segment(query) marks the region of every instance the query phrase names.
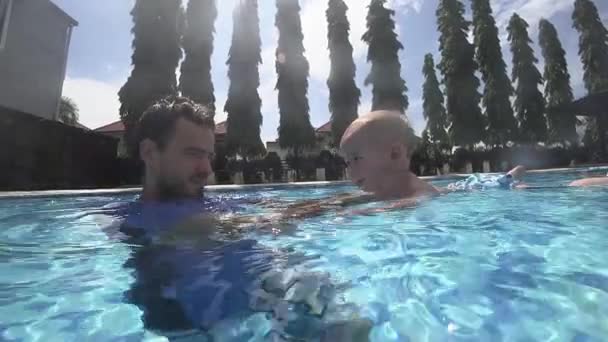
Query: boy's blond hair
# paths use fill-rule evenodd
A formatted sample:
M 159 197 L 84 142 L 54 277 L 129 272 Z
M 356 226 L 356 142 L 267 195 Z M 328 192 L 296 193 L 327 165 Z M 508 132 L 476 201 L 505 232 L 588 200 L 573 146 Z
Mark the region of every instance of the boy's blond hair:
M 364 139 L 368 142 L 376 144 L 391 144 L 397 142 L 404 144 L 407 148 L 409 156 L 411 156 L 417 145 L 419 138 L 416 136 L 405 115 L 395 111 L 380 110 L 382 111 L 374 111 L 361 116 L 352 123 L 346 130 L 341 141 L 341 146 L 350 139 Z

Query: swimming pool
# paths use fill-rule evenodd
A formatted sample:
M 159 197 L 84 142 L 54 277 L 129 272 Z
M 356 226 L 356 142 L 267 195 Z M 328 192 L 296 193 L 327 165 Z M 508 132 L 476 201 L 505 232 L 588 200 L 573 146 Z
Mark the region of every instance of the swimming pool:
M 294 230 L 278 235 L 252 230 L 242 232 L 241 239 L 256 240 L 267 249 L 291 255 L 282 259 L 282 271 L 327 273 L 334 292 L 322 314 L 299 317 L 284 334 L 307 340 L 318 338 L 312 327 L 322 321 L 364 320 L 372 323 L 369 340 L 379 341 L 606 341 L 608 335 L 608 188 L 568 189 L 561 188 L 523 191 L 490 191 L 450 194 L 422 204 L 416 208 L 369 216 L 338 215 L 330 214 L 301 221 Z M 111 238 L 101 229 L 115 221 L 114 211 L 99 209 L 133 201 L 135 195 L 15 199 L 0 202 L 0 340 L 43 341 L 166 340 L 162 332 L 145 329 L 140 308 L 125 299 L 125 294 L 135 281 L 136 273 L 124 264 L 133 256 L 133 246 Z M 172 334 L 176 340 L 263 341 L 269 339 L 274 326 L 266 312 L 251 312 L 216 323 L 205 333 Z M 290 201 L 327 196 L 354 189 L 345 185 L 313 188 L 260 188 L 254 191 L 210 192 L 208 197 L 235 200 L 251 198 L 275 198 Z M 561 185 L 580 177 L 580 172 L 530 174 L 526 180 L 533 185 Z M 245 212 L 261 213 L 251 205 L 240 205 Z

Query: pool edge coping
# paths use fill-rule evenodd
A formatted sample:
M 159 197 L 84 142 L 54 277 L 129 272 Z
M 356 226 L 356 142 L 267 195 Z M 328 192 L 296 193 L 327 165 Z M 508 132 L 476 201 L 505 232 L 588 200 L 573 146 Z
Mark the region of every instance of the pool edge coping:
M 48 198 L 76 196 L 85 197 L 109 195 L 124 195 L 141 193 L 142 187 L 127 187 L 125 188 L 95 189 L 59 190 L 21 191 L 0 192 L 0 200 L 11 199 L 42 198 Z M 263 188 L 301 188 L 322 186 L 335 185 L 346 185 L 352 183 L 347 181 L 323 181 L 309 182 L 287 183 L 270 183 L 258 184 L 236 185 L 213 185 L 204 187 L 206 192 L 234 191 L 243 190 L 251 190 Z M 449 173 L 451 174 L 436 176 L 426 176 L 418 177 L 424 180 L 445 180 L 463 178 L 470 176 L 470 174 L 462 173 Z M 536 170 L 528 170 L 527 173 L 542 173 L 561 172 L 583 168 L 602 167 L 608 167 L 607 165 L 599 165 L 597 166 L 591 166 L 568 168 L 540 169 Z

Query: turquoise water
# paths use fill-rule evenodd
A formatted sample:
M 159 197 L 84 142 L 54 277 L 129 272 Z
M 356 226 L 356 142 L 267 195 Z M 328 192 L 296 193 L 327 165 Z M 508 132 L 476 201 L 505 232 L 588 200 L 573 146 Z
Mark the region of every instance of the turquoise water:
M 297 256 L 281 264 L 281 272 L 326 274 L 335 292 L 322 315 L 311 315 L 298 319 L 282 336 L 293 335 L 304 340 L 315 340 L 321 337 L 306 334 L 318 322 L 363 319 L 374 323 L 368 335 L 371 341 L 607 341 L 608 335 L 608 188 L 568 189 L 561 188 L 523 191 L 490 191 L 450 194 L 422 204 L 416 208 L 369 216 L 340 215 L 330 214 L 298 222 L 283 234 L 268 234 L 266 230 L 247 229 L 238 238 L 256 240 L 267 249 Z M 110 237 L 101 229 L 121 221 L 109 207 L 133 201 L 133 196 L 0 200 L 0 341 L 52 341 L 165 340 L 169 337 L 178 340 L 263 341 L 271 339 L 276 328 L 269 314 L 255 311 L 222 320 L 205 332 L 170 334 L 148 329 L 142 321 L 142 310 L 125 299 L 125 294 L 136 280 L 136 273 L 125 264 L 133 254 L 133 246 Z M 349 187 L 289 189 L 268 188 L 253 192 L 208 193 L 209 197 L 232 200 L 263 197 L 289 201 L 326 196 L 353 189 Z M 528 176 L 527 181 L 534 185 L 561 185 L 580 177 L 580 172 Z M 244 212 L 264 213 L 249 204 Z

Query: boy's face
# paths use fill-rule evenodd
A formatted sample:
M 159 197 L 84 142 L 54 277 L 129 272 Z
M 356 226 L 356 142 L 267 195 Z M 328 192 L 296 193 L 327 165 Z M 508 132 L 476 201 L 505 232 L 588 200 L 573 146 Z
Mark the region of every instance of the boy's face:
M 374 193 L 383 191 L 383 184 L 390 184 L 393 180 L 389 178 L 396 176 L 400 177 L 397 170 L 401 170 L 405 167 L 409 169 L 409 159 L 406 157 L 407 153 L 405 146 L 398 144 L 388 144 L 376 143 L 362 136 L 354 137 L 344 141 L 341 147 L 348 167 L 349 176 L 354 183 L 364 191 Z

